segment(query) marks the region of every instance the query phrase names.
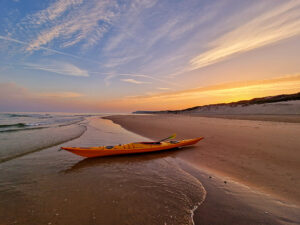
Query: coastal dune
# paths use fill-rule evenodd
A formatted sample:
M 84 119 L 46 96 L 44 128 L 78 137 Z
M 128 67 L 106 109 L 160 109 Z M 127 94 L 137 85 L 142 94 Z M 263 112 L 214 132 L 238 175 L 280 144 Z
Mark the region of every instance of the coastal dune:
M 269 194 L 285 202 L 299 205 L 300 199 L 300 143 L 299 139 L 300 127 L 300 123 L 291 123 L 263 121 L 227 119 L 165 114 L 163 115 L 119 115 L 106 117 L 130 131 L 134 132 L 154 140 L 158 140 L 173 133 L 177 133 L 178 139 L 191 138 L 203 136 L 205 139 L 198 144 L 193 148 L 189 148 L 184 150 L 176 151 L 175 157 L 180 158 L 190 163 L 196 167 L 208 170 L 228 179 L 244 184 L 254 190 Z
M 217 106 L 212 106 L 200 107 L 194 110 L 192 110 L 188 113 L 197 114 L 211 114 L 222 115 L 226 114 L 237 115 L 241 115 L 257 114 L 268 115 L 272 114 L 279 115 L 300 115 L 300 100 L 297 100 L 293 101 L 280 102 L 260 104 L 244 105 L 238 105 L 234 106 L 230 105 Z

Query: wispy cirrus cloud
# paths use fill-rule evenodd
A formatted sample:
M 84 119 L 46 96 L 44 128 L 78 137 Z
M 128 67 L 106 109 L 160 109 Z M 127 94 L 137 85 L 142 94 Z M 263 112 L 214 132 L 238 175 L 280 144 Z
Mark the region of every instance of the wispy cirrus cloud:
M 154 81 L 161 83 L 167 84 L 168 85 L 180 87 L 180 85 L 174 82 L 167 80 L 158 78 L 153 76 L 143 74 L 139 74 L 121 73 L 112 73 L 110 74 L 106 74 L 106 76 L 104 79 L 106 86 L 108 86 L 111 84 L 111 80 L 118 77 L 128 77 L 130 78 L 119 79 L 123 81 L 126 80 L 128 80 L 124 82 L 135 83 L 132 81 L 127 81 L 130 80 L 137 80 L 131 78 L 137 78 L 149 80 L 152 80 L 153 82 L 146 81 L 142 81 L 140 82 L 147 83 L 154 83 Z M 95 74 L 99 74 L 99 72 L 91 72 L 89 73 Z
M 23 23 L 27 29 L 33 28 L 38 30 L 37 34 L 30 42 L 26 50 L 30 52 L 37 50 L 42 46 L 47 45 L 57 39 L 59 39 L 61 49 L 62 48 L 70 47 L 82 41 L 82 48 L 87 48 L 96 44 L 117 22 L 121 14 L 128 12 L 137 14 L 141 8 L 148 7 L 153 4 L 153 1 L 145 0 L 134 0 L 128 4 L 124 4 L 117 1 L 105 0 L 100 1 L 94 0 L 89 1 L 77 0 L 60 0 L 53 3 L 43 10 L 32 15 L 27 16 Z M 46 29 L 42 26 L 46 24 Z
M 140 82 L 131 78 L 154 79 L 151 76 L 142 74 L 132 74 L 114 73 L 110 73 L 108 74 L 104 74 L 107 76 L 104 79 L 106 86 L 109 86 L 111 84 L 111 80 L 112 80 L 118 77 L 130 77 L 128 78 L 120 79 L 121 81 L 126 82 L 132 83 L 136 82 Z M 97 72 L 92 72 L 90 73 L 99 74 L 98 72 Z M 145 83 L 151 83 L 149 82 L 139 81 Z
M 86 58 L 81 57 L 73 54 L 71 54 L 64 52 L 49 48 L 43 47 L 39 47 L 40 50 L 44 50 L 44 51 L 56 54 L 70 57 L 78 59 L 87 61 L 96 62 L 96 61 Z M 27 47 L 31 44 L 17 39 L 6 36 L 4 36 L 0 35 L 0 40 L 8 41 L 11 42 L 23 45 L 27 48 Z
M 28 69 L 39 70 L 54 73 L 62 75 L 72 76 L 79 77 L 89 77 L 89 75 L 88 71 L 80 68 L 76 66 L 69 63 L 55 62 L 56 63 L 48 64 L 38 64 L 28 63 L 24 64 L 24 68 Z
M 194 70 L 213 64 L 226 59 L 234 55 L 248 51 L 271 44 L 290 37 L 300 34 L 300 2 L 296 0 L 294 1 L 287 1 L 270 9 L 268 8 L 251 20 L 233 29 L 219 38 L 210 43 L 210 48 L 190 60 L 187 70 Z
M 124 38 L 113 47 L 119 50 L 122 44 L 126 46 L 124 52 L 130 53 L 130 55 L 138 55 L 142 60 L 143 65 L 139 68 L 141 73 L 155 74 L 161 77 L 166 77 L 173 78 L 180 75 L 185 75 L 191 71 L 212 65 L 235 56 L 239 54 L 270 45 L 300 34 L 300 2 L 296 0 L 287 1 L 264 2 L 253 2 L 253 4 L 247 4 L 239 9 L 242 13 L 233 10 L 232 13 L 223 18 L 219 17 L 225 9 L 230 11 L 233 1 L 216 2 L 212 2 L 209 6 L 202 8 L 197 15 L 185 14 L 184 11 L 175 17 L 173 14 L 168 15 L 168 20 L 153 29 L 149 39 L 142 37 L 146 40 L 142 45 L 137 48 L 139 41 L 135 42 L 133 37 L 139 36 L 140 30 L 137 26 L 130 27 L 130 33 L 135 35 L 123 37 L 125 34 L 119 34 Z M 174 47 L 174 43 L 179 41 L 180 45 Z M 157 48 L 165 49 L 165 51 L 158 51 Z M 139 56 L 143 52 L 148 56 Z M 207 26 L 212 22 L 214 26 Z M 173 48 L 168 48 L 169 44 Z
M 30 21 L 34 21 L 33 27 L 40 26 L 47 23 L 47 28 L 39 31 L 37 36 L 32 40 L 26 49 L 28 52 L 37 50 L 42 46 L 44 46 L 59 38 L 61 47 L 68 47 L 76 44 L 81 41 L 84 41 L 86 46 L 91 45 L 99 40 L 107 30 L 110 24 L 117 15 L 116 10 L 118 6 L 115 2 L 106 0 L 102 1 L 90 1 L 83 3 L 83 1 L 70 0 L 68 1 L 59 1 L 52 4 L 46 9 L 27 18 Z M 28 28 L 31 27 L 29 22 Z
M 148 84 L 151 82 L 139 81 L 135 79 L 131 79 L 129 78 L 127 79 L 121 79 L 121 81 L 129 83 L 138 84 Z
M 42 24 L 48 21 L 51 21 L 62 15 L 66 11 L 71 8 L 77 5 L 79 5 L 84 1 L 82 0 L 59 0 L 50 5 L 49 7 L 34 14 L 29 16 L 30 22 L 34 24 Z
M 178 2 L 170 4 L 164 1 L 158 1 L 151 10 L 146 11 L 135 16 L 130 20 L 122 20 L 116 33 L 108 42 L 105 48 L 109 56 L 115 56 L 109 59 L 107 65 L 116 68 L 122 68 L 131 63 L 136 62 L 136 69 L 135 73 L 140 73 L 151 74 L 155 77 L 166 77 L 171 74 L 182 74 L 191 57 L 198 48 L 203 44 L 201 39 L 209 34 L 214 33 L 212 26 L 206 27 L 222 13 L 222 9 L 226 6 L 226 1 L 222 2 L 218 1 L 212 1 L 208 4 L 203 2 L 196 1 L 184 2 Z M 161 11 L 164 7 L 168 7 L 168 11 Z M 179 13 L 177 9 L 181 9 Z M 148 14 L 152 11 L 151 15 Z

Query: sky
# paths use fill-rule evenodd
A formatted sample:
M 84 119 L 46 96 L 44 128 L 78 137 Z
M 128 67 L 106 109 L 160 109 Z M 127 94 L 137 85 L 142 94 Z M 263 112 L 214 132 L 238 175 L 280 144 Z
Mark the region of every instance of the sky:
M 0 0 L 0 111 L 39 112 L 129 112 L 137 110 L 150 110 L 181 109 L 201 105 L 228 102 L 274 95 L 300 92 L 300 0 L 253 0 L 249 1 L 231 0 L 167 0 L 163 1 L 149 0 L 118 1 L 114 0 L 52 0 L 48 1 L 22 0 Z

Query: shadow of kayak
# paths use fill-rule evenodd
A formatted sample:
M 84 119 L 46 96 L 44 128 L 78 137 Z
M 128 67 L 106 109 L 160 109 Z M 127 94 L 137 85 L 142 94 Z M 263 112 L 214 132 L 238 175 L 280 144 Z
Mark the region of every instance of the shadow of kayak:
M 153 160 L 161 159 L 169 157 L 175 157 L 179 151 L 185 151 L 190 150 L 196 148 L 193 146 L 187 146 L 189 147 L 182 148 L 178 148 L 170 149 L 166 151 L 155 152 L 143 153 L 137 153 L 125 155 L 108 156 L 102 157 L 89 158 L 85 158 L 75 164 L 69 168 L 61 171 L 63 173 L 68 173 L 77 172 L 85 168 L 93 167 L 108 164 L 106 165 L 117 164 L 125 164 L 140 163 Z

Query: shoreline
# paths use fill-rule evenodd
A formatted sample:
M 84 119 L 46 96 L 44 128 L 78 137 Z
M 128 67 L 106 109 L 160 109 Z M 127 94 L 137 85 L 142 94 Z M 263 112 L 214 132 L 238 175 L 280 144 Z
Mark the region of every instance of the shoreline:
M 263 121 L 235 120 L 220 118 L 215 118 L 174 115 L 116 115 L 103 117 L 110 120 L 128 130 L 135 133 L 155 140 L 170 134 L 176 132 L 180 138 L 190 138 L 195 137 L 195 133 L 206 134 L 204 141 L 199 143 L 193 150 L 189 149 L 178 152 L 177 157 L 186 161 L 192 164 L 199 169 L 206 169 L 220 176 L 228 177 L 232 180 L 250 187 L 263 193 L 270 194 L 284 202 L 288 202 L 299 206 L 300 199 L 299 186 L 299 176 L 297 172 L 300 168 L 299 163 L 299 153 L 295 150 L 300 148 L 296 138 L 296 133 L 300 131 L 300 127 L 298 123 L 290 123 Z M 285 137 L 282 134 L 289 130 Z

